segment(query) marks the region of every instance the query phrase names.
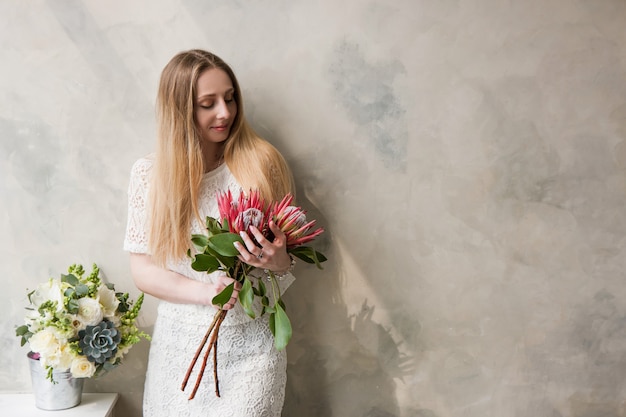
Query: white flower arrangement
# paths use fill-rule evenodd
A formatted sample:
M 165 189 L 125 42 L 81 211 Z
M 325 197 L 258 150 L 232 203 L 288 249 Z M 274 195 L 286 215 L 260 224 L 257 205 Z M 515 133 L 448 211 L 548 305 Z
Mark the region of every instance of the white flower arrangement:
M 116 367 L 132 346 L 139 342 L 142 338 L 150 339 L 148 335 L 138 329 L 136 322 L 144 297 L 143 292 L 135 303 L 129 299 L 129 294 L 116 292 L 113 284 L 104 284 L 99 276 L 100 269 L 94 263 L 91 273 L 86 276 L 82 265 L 70 265 L 67 275 L 63 275 L 59 278 L 50 278 L 27 295 L 30 302 L 24 325 L 17 327 L 16 335 L 21 338 L 21 345 L 28 343 L 35 359 L 39 359 L 41 364 L 48 372 L 48 379 L 54 382 L 52 376 L 54 370 L 62 371 L 69 370 L 74 378 L 85 378 L 96 377 Z

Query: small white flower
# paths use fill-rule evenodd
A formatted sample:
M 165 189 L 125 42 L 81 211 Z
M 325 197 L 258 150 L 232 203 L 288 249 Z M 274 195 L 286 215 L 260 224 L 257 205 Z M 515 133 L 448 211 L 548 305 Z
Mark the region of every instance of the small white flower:
M 84 330 L 86 328 L 86 324 L 83 322 L 81 320 L 78 316 L 79 315 L 70 315 L 70 317 L 72 325 L 73 330 L 74 328 L 74 333 L 77 334 L 80 330 Z
M 98 289 L 97 297 L 104 311 L 104 316 L 108 318 L 113 317 L 117 310 L 119 303 L 114 291 L 110 289 L 105 285 L 101 285 Z
M 89 362 L 87 358 L 83 356 L 79 356 L 74 359 L 71 364 L 70 370 L 74 378 L 88 378 L 94 375 L 96 369 L 95 365 L 91 362 Z
M 97 325 L 102 321 L 103 317 L 103 312 L 102 308 L 100 304 L 97 300 L 90 298 L 86 297 L 78 300 L 79 311 L 76 317 L 78 320 L 86 326 L 89 325 Z

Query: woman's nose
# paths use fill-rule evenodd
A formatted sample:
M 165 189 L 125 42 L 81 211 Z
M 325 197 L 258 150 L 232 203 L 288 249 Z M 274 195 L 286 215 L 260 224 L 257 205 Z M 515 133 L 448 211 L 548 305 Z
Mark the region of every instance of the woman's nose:
M 221 100 L 219 104 L 218 110 L 217 117 L 221 119 L 228 119 L 230 116 L 230 111 L 227 103 L 223 100 Z

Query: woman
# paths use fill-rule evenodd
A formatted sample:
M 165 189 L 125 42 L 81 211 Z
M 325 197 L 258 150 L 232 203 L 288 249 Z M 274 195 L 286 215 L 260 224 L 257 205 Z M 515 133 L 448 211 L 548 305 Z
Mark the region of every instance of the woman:
M 218 57 L 206 51 L 190 50 L 176 55 L 166 66 L 161 75 L 157 101 L 158 143 L 155 155 L 137 160 L 132 169 L 129 190 L 129 217 L 124 247 L 130 254 L 131 273 L 138 289 L 160 299 L 150 352 L 144 392 L 144 416 L 281 416 L 286 378 L 286 357 L 284 351 L 276 352 L 266 316 L 252 321 L 237 302 L 239 286 L 235 288 L 232 298 L 222 308 L 230 311 L 220 329 L 218 349 L 218 371 L 221 397 L 215 396 L 213 374 L 209 365 L 193 401 L 180 387 L 190 362 L 217 310 L 211 300 L 234 280 L 218 272 L 210 274 L 195 272 L 186 254 L 191 245 L 191 233 L 203 233 L 206 215 L 219 218 L 216 193 L 229 190 L 236 196 L 243 190 L 258 189 L 266 201 L 278 200 L 292 190 L 292 177 L 285 160 L 274 147 L 254 133 L 244 118 L 241 91 L 231 68 Z M 236 245 L 241 260 L 262 270 L 267 269 L 286 276 L 281 282 L 281 292 L 293 281 L 293 262 L 287 253 L 284 234 L 271 222 L 275 238 L 271 243 L 255 229 L 251 229 L 253 236 L 242 234 L 245 245 Z

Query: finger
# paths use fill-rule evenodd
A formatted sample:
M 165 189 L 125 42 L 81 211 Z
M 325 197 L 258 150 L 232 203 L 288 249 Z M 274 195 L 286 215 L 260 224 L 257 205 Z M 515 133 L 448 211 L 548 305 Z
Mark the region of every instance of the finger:
M 224 308 L 233 308 L 237 302 L 238 300 L 238 296 L 235 294 L 234 293 L 225 305 L 224 303 Z
M 270 245 L 271 243 L 260 231 L 257 227 L 253 226 L 251 226 L 249 230 L 250 230 L 257 242 L 263 247 Z
M 260 249 L 252 240 L 246 232 L 242 231 L 241 230 L 240 235 L 245 244 L 247 251 L 255 256 L 256 256 L 260 253 Z
M 238 257 L 239 260 L 245 263 L 250 264 L 255 260 L 257 255 L 253 254 L 248 251 L 246 247 L 239 242 L 235 242 L 234 245 L 236 249 L 241 253 Z
M 276 238 L 281 240 L 282 242 L 286 236 L 284 232 L 277 226 L 273 220 L 270 220 L 269 223 L 270 230 L 271 230 L 275 237 Z

